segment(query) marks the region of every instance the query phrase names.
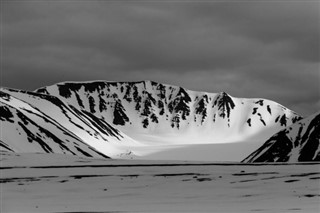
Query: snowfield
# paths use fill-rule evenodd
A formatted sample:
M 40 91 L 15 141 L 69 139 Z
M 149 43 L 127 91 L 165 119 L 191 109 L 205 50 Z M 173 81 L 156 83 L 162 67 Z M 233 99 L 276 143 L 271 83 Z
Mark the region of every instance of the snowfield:
M 178 86 L 163 84 L 147 80 L 135 82 L 116 82 L 100 81 L 78 82 L 63 82 L 35 90 L 40 94 L 48 94 L 56 97 L 79 110 L 85 110 L 113 125 L 122 132 L 135 140 L 151 146 L 158 143 L 165 144 L 169 141 L 174 145 L 182 145 L 227 143 L 249 141 L 266 140 L 272 135 L 285 127 L 294 123 L 301 118 L 298 114 L 273 101 L 259 98 L 251 99 L 233 97 L 225 92 L 213 93 L 189 90 Z
M 280 163 L 266 164 L 220 163 L 189 161 L 167 161 L 119 160 L 97 159 L 58 154 L 18 154 L 1 152 L 1 213 L 12 212 L 106 212 L 243 212 L 320 212 L 319 200 L 320 196 L 320 163 L 304 163 L 290 164 Z
M 256 98 L 250 99 L 233 97 L 225 92 L 213 93 L 192 91 L 181 87 L 163 84 L 151 81 L 125 82 L 91 81 L 93 82 L 65 82 L 41 88 L 33 92 L 7 88 L 1 88 L 0 95 L 0 118 L 3 135 L 0 141 L 0 149 L 17 153 L 59 153 L 90 157 L 101 157 L 117 159 L 167 160 L 240 161 L 259 148 L 270 136 L 299 121 L 302 117 L 289 109 L 271 100 Z
M 35 92 L 4 88 L 0 92 L 0 117 L 1 123 L 0 158 L 0 203 L 0 213 L 67 212 L 236 212 L 320 212 L 319 200 L 320 196 L 319 129 L 319 113 L 304 119 L 294 112 L 275 102 L 264 99 L 235 98 L 224 92 L 216 93 L 197 92 L 174 86 L 149 81 L 133 82 L 115 82 L 98 81 L 94 82 L 62 83 L 39 89 Z M 290 159 L 291 164 L 285 163 L 250 163 L 260 161 L 279 161 Z M 234 163 L 246 159 L 247 155 L 251 158 L 245 163 Z M 303 163 L 294 161 L 308 161 Z

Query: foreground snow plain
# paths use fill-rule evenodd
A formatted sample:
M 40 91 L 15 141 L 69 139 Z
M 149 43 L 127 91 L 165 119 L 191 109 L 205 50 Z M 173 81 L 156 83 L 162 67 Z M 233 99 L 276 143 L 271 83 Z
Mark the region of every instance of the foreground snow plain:
M 189 161 L 109 160 L 76 157 L 58 154 L 15 154 L 3 152 L 1 156 L 1 212 L 106 212 L 260 212 L 320 212 L 320 164 L 314 163 L 284 164 L 260 164 L 220 163 Z

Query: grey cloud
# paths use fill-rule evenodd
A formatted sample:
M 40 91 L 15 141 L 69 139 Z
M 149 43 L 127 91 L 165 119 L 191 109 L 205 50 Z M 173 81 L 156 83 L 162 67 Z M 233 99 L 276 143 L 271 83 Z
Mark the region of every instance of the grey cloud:
M 319 12 L 320 2 L 290 1 L 270 1 L 272 2 L 265 1 L 261 2 L 241 2 L 237 3 L 233 2 L 229 3 L 216 3 L 218 4 L 209 3 L 202 5 L 200 3 L 195 11 L 195 17 L 201 17 L 198 19 L 203 20 L 203 12 L 206 12 L 207 16 L 206 20 L 214 25 L 222 26 L 231 33 L 238 35 L 249 37 L 268 44 L 271 43 L 290 42 L 293 50 L 291 55 L 297 58 L 303 58 L 304 60 L 319 61 L 319 34 L 320 14 Z
M 262 97 L 271 99 L 307 114 L 316 110 L 319 97 L 319 12 L 319 2 L 273 1 L 231 3 L 215 2 L 139 2 L 81 1 L 76 3 L 72 1 L 24 1 L 6 1 L 3 5 L 3 76 L 3 84 L 7 86 L 30 89 L 65 80 L 92 80 L 96 79 L 117 80 L 137 80 L 148 79 L 182 86 L 195 90 L 203 90 L 211 92 L 225 91 L 235 96 L 244 97 Z M 301 109 L 309 104 L 308 110 Z M 23 75 L 24 79 L 16 77 Z

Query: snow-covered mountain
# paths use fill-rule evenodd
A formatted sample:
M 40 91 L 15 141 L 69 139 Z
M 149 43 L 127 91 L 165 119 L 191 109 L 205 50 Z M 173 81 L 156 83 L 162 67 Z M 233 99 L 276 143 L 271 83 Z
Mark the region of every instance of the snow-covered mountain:
M 196 144 L 223 143 L 248 140 L 265 140 L 273 134 L 302 118 L 294 112 L 273 101 L 262 99 L 235 98 L 224 92 L 218 93 L 197 92 L 188 90 L 181 87 L 157 83 L 152 81 L 124 82 L 92 81 L 94 82 L 66 82 L 40 88 L 36 92 L 55 96 L 79 110 L 86 110 L 101 119 L 110 122 L 127 135 L 146 144 L 165 143 L 171 142 L 175 144 Z
M 273 136 L 268 140 L 257 150 L 247 157 L 243 162 L 292 162 L 315 161 L 320 161 L 320 112 L 319 112 L 301 120 L 294 124 L 282 130 Z
M 60 153 L 91 157 L 116 157 L 131 152 L 126 149 L 126 145 L 134 146 L 136 142 L 110 125 L 104 120 L 97 118 L 90 113 L 84 110 L 80 110 L 68 105 L 56 97 L 48 95 L 12 89 L 1 88 L 0 95 L 0 108 L 1 134 L 0 149 L 9 151 L 18 152 Z
M 41 88 L 34 92 L 30 92 L 13 89 L 1 88 L 0 103 L 1 134 L 0 149 L 17 152 L 30 152 L 61 153 L 85 156 L 120 158 L 199 160 L 241 160 L 251 152 L 261 146 L 263 141 L 267 140 L 271 135 L 301 119 L 296 113 L 275 102 L 264 99 L 257 99 L 235 98 L 224 92 L 218 93 L 197 92 L 174 86 L 149 81 L 131 82 L 118 82 L 95 81 L 91 82 L 65 82 Z

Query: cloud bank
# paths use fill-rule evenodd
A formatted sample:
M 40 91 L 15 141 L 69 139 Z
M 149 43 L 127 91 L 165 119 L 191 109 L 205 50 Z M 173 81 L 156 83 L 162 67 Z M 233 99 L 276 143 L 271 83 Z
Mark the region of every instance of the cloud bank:
M 103 80 L 120 81 L 151 80 L 185 87 L 189 89 L 213 92 L 225 91 L 236 97 L 260 97 L 276 101 L 303 115 L 308 115 L 320 110 L 320 73 L 319 69 L 320 51 L 320 20 L 320 3 L 316 1 L 243 1 L 239 2 L 178 1 L 37 1 L 14 1 L 1 1 L 2 79 L 2 86 L 33 90 L 39 87 L 66 80 Z

